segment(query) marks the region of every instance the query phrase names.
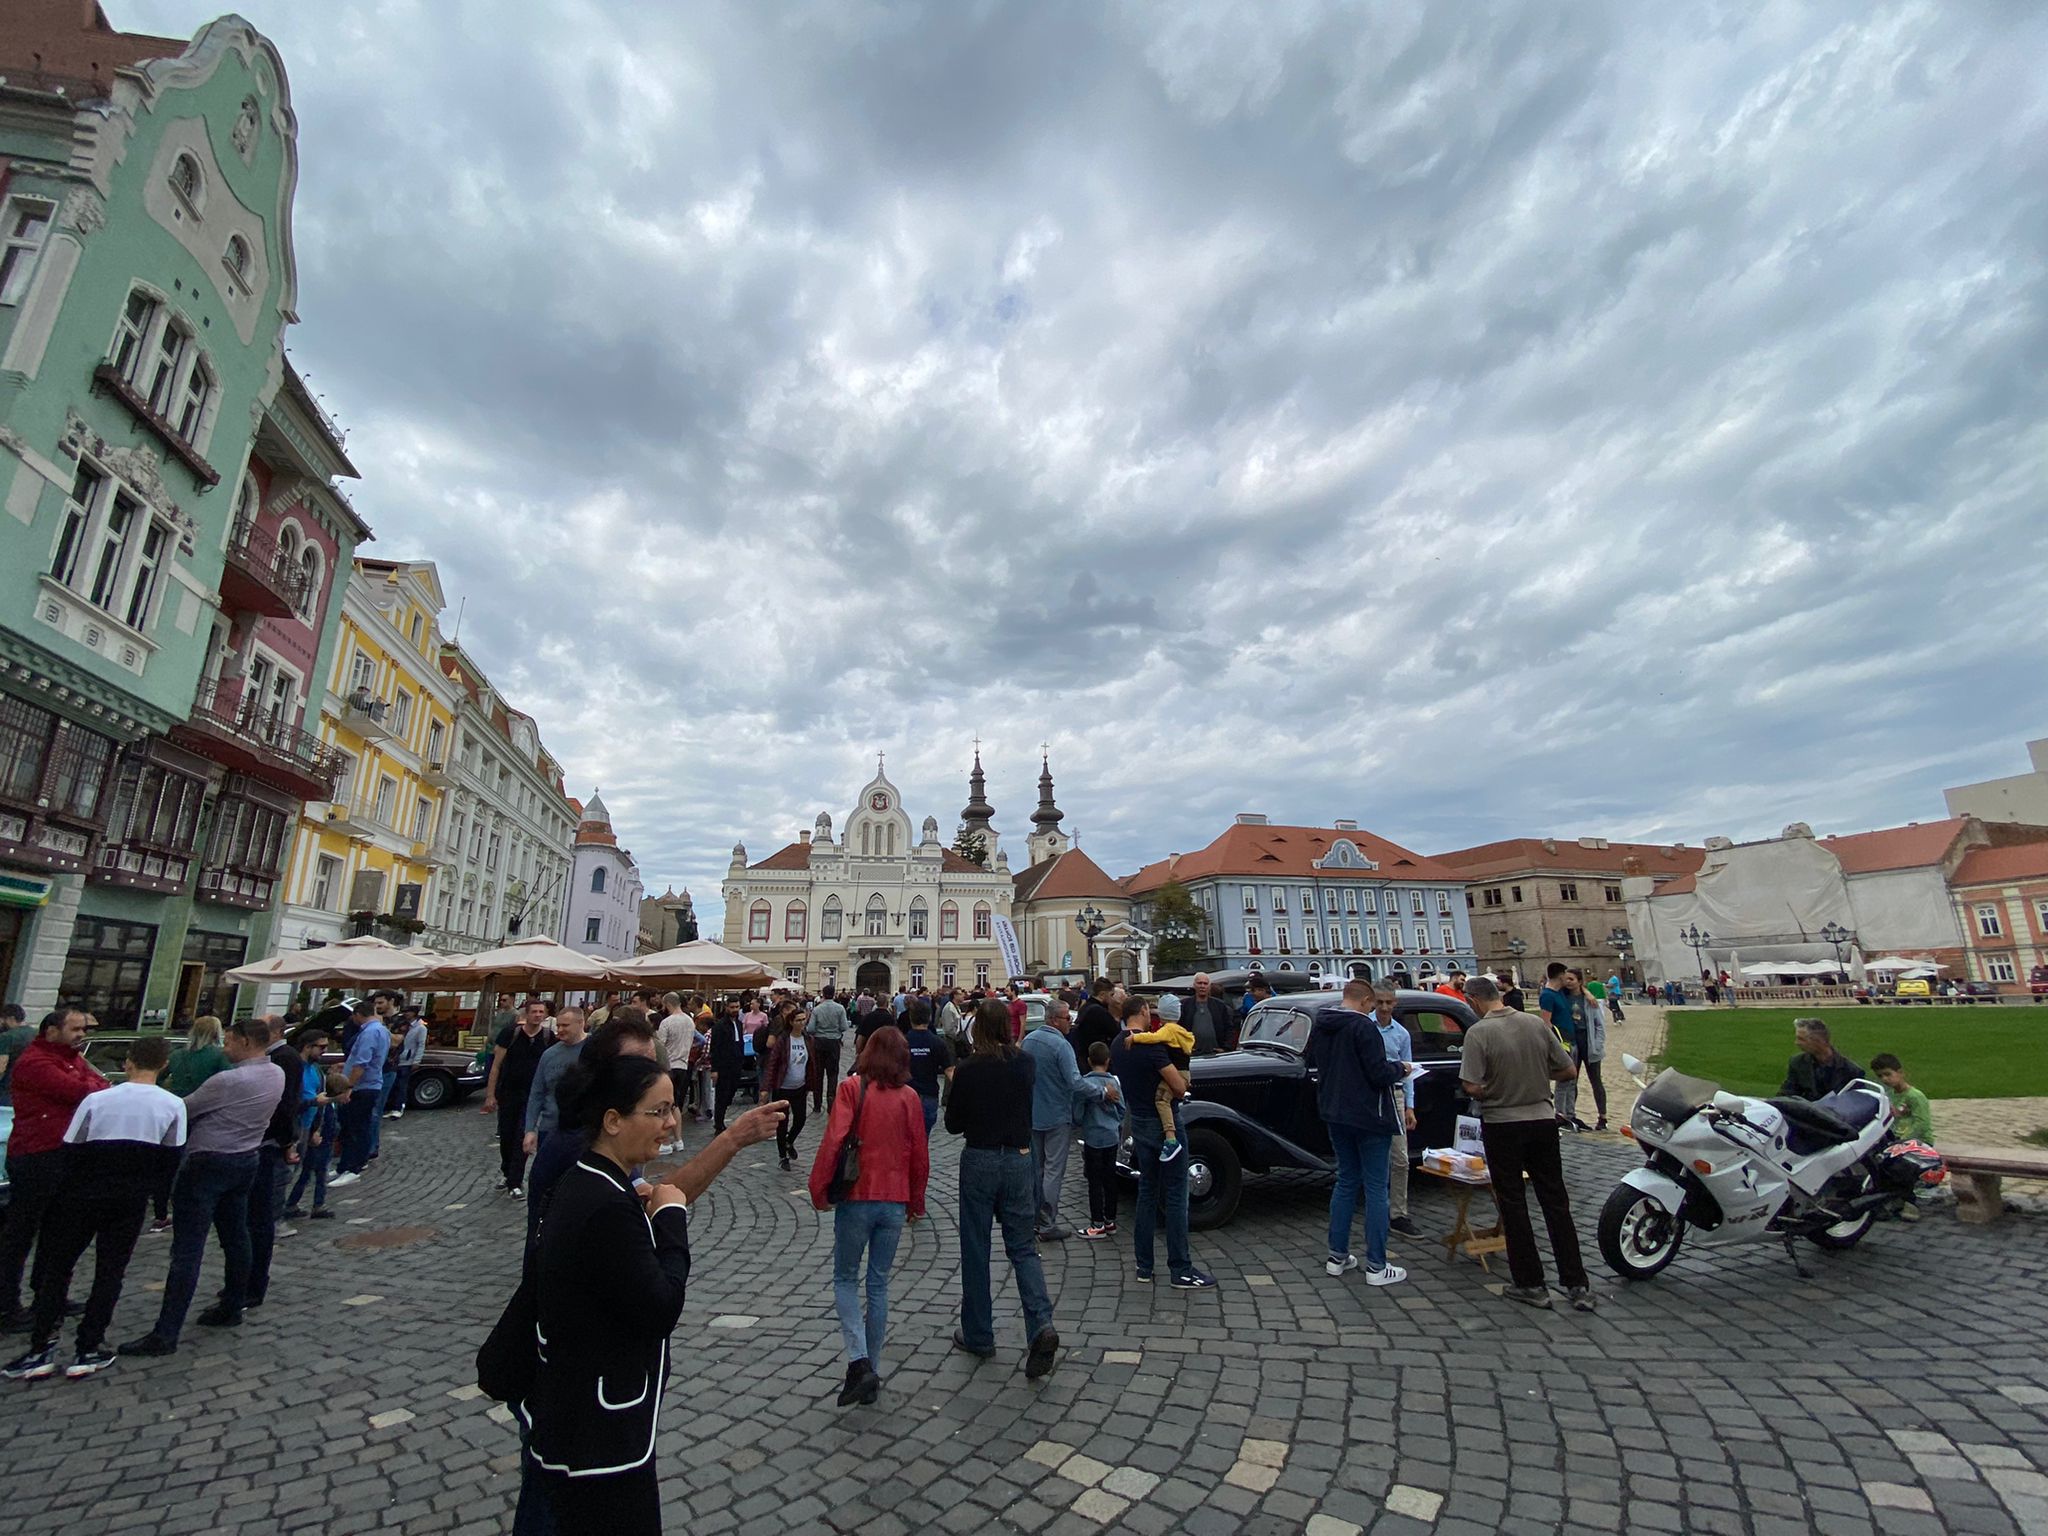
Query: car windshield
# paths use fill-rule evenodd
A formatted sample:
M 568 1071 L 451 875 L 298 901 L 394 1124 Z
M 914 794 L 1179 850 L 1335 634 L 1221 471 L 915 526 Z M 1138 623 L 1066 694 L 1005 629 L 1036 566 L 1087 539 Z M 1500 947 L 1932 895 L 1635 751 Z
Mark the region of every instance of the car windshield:
M 1298 1052 L 1305 1050 L 1311 1021 L 1305 1012 L 1284 1006 L 1263 1005 L 1254 1009 L 1248 1017 L 1241 1035 L 1242 1041 L 1280 1044 Z

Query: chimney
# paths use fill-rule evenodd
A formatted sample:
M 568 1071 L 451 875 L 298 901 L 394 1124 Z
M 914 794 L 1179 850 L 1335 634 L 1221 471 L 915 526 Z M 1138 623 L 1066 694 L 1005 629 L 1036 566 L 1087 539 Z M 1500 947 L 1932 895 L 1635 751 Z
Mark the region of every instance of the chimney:
M 812 835 L 811 831 L 806 830 L 799 833 L 799 840 L 802 845 L 807 846 L 810 844 Z
M 1264 826 L 1270 824 L 1267 815 L 1262 813 L 1238 813 L 1235 817 L 1235 824 L 1249 826 Z
M 1338 831 L 1355 832 L 1359 829 L 1359 823 L 1354 819 L 1337 819 L 1334 824 L 1334 829 Z
M 1546 837 L 1541 842 L 1541 847 L 1546 854 L 1554 855 L 1557 851 L 1557 844 L 1554 838 Z

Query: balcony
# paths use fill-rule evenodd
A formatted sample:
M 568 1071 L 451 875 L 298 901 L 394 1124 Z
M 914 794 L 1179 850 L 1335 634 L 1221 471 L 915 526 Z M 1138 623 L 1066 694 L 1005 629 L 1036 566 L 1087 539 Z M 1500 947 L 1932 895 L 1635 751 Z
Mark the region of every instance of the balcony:
M 210 489 L 219 483 L 220 475 L 135 388 L 111 363 L 102 363 L 92 372 L 95 387 L 112 395 L 142 424 L 162 441 L 165 445 L 191 472 L 203 489 Z
M 424 867 L 441 867 L 449 861 L 449 855 L 442 844 L 432 841 L 416 841 L 411 844 L 407 859 L 413 864 Z
M 162 894 L 173 894 L 182 890 L 194 859 L 194 850 L 188 847 L 180 849 L 160 847 L 138 840 L 120 843 L 102 843 L 90 878 L 97 883 Z
M 326 826 L 330 830 L 352 838 L 373 839 L 385 830 L 369 811 L 357 809 L 348 802 L 337 800 L 329 806 L 326 817 Z
M 231 611 L 254 613 L 265 617 L 288 618 L 304 610 L 310 577 L 306 569 L 285 555 L 272 532 L 256 524 L 252 515 L 244 514 L 236 520 L 222 573 L 220 589 L 223 600 Z
M 421 777 L 424 783 L 432 787 L 447 789 L 454 787 L 455 777 L 451 765 L 442 760 L 429 759 L 423 766 Z
M 216 679 L 200 683 L 189 719 L 171 729 L 171 738 L 181 746 L 305 801 L 331 798 L 346 761 L 345 754 L 283 718 L 275 718 L 255 701 L 242 699 L 240 680 Z
M 398 733 L 393 727 L 389 702 L 373 698 L 366 688 L 360 688 L 339 703 L 339 722 L 368 742 L 389 742 L 398 739 Z
M 207 866 L 200 869 L 195 890 L 196 900 L 253 911 L 266 911 L 270 907 L 277 876 L 273 874 L 242 870 L 229 867 Z

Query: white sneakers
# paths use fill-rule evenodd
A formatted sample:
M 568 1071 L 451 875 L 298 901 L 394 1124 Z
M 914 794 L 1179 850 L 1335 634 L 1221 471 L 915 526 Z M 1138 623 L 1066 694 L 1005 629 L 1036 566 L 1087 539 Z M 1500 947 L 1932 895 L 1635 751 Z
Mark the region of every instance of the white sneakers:
M 344 1172 L 328 1179 L 328 1189 L 344 1187 L 358 1181 L 362 1175 L 355 1172 Z
M 1365 1272 L 1368 1285 L 1378 1287 L 1400 1283 L 1407 1278 L 1407 1269 L 1389 1263 L 1377 1269 L 1368 1268 Z M 1341 1256 L 1333 1255 L 1328 1258 L 1325 1265 L 1325 1273 L 1334 1279 L 1361 1267 L 1355 1255 L 1347 1253 Z

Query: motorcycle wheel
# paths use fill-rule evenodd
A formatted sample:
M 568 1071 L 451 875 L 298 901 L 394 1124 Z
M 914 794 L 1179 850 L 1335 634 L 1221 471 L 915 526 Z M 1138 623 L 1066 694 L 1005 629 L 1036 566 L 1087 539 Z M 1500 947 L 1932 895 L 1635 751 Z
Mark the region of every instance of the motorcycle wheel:
M 1866 1211 L 1856 1218 L 1828 1227 L 1810 1231 L 1805 1234 L 1816 1245 L 1829 1250 L 1844 1250 L 1854 1247 L 1870 1231 L 1876 1220 L 1876 1211 Z M 1868 1169 L 1864 1170 L 1839 1176 L 1837 1182 L 1851 1199 L 1869 1194 L 1875 1181 Z
M 1598 1224 L 1598 1242 L 1603 1259 L 1616 1274 L 1627 1280 L 1646 1280 L 1658 1274 L 1676 1258 L 1683 1239 L 1684 1223 L 1680 1214 L 1667 1211 L 1657 1200 L 1625 1183 L 1612 1192 L 1603 1207 Z

